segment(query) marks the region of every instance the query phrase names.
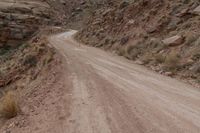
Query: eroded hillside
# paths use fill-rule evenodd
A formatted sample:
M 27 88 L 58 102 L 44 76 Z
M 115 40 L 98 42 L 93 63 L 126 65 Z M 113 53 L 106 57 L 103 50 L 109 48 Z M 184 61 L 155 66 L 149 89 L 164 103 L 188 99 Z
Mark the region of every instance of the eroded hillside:
M 21 76 L 26 69 L 28 69 L 24 62 L 30 62 L 33 66 L 37 66 L 37 62 L 41 62 L 40 55 L 42 53 L 42 56 L 51 56 L 52 52 L 47 52 L 49 49 L 47 45 L 48 42 L 44 39 L 46 35 L 52 32 L 53 27 L 58 26 L 62 26 L 66 24 L 66 20 L 70 17 L 72 8 L 76 6 L 75 2 L 71 1 L 59 1 L 47 0 L 49 1 L 38 0 L 34 1 L 30 0 L 2 0 L 0 3 L 0 55 L 1 63 L 0 70 L 1 68 L 0 83 L 0 88 L 5 86 L 12 81 L 17 77 Z M 25 61 L 27 57 L 30 58 L 29 61 Z M 28 46 L 28 50 L 24 49 Z M 46 52 L 41 52 L 44 50 Z M 72 7 L 68 8 L 65 7 Z M 39 45 L 42 44 L 43 46 Z
M 30 89 L 39 85 L 41 79 L 48 80 L 47 75 L 51 72 L 45 70 L 52 68 L 51 65 L 55 63 L 55 51 L 48 46 L 48 42 L 45 35 L 51 33 L 51 28 L 46 28 L 44 27 L 54 25 L 58 20 L 54 16 L 54 11 L 49 4 L 43 1 L 19 0 L 2 0 L 0 3 L 0 68 L 0 128 L 1 132 L 7 132 L 7 128 L 9 124 L 5 123 L 9 122 L 13 123 L 13 120 L 7 121 L 9 119 L 14 117 L 18 115 L 21 122 L 23 116 L 19 116 L 21 112 L 28 113 L 31 109 L 25 105 L 34 106 L 35 102 L 32 103 L 32 105 L 27 103 L 27 98 L 32 96 L 34 89 Z M 38 92 L 43 90 L 39 87 Z M 6 129 L 1 129 L 4 125 Z M 21 108 L 27 108 L 27 111 Z M 30 102 L 35 100 L 32 98 Z M 40 95 L 36 95 L 39 97 Z M 54 78 L 55 76 L 51 77 Z
M 90 17 L 86 26 L 77 34 L 76 38 L 86 44 L 114 51 L 118 54 L 124 56 L 129 59 L 134 60 L 140 64 L 146 65 L 158 72 L 166 75 L 173 76 L 177 75 L 182 78 L 197 82 L 200 80 L 199 66 L 200 37 L 200 2 L 197 0 L 182 0 L 178 1 L 160 0 L 138 0 L 136 1 L 123 1 L 108 5 L 96 10 L 94 15 Z

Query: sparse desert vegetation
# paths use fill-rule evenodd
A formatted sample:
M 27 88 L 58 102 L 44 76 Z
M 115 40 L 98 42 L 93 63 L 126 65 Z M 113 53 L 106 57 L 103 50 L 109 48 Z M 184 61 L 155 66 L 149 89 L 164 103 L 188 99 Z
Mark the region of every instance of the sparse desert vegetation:
M 159 54 L 154 55 L 155 61 L 156 62 L 161 64 L 165 62 L 166 57 L 162 54 L 159 53 Z
M 136 58 L 138 57 L 136 56 L 138 56 L 140 52 L 139 48 L 137 48 L 137 46 L 130 44 L 131 45 L 127 45 L 125 51 L 125 57 L 127 57 L 127 58 L 132 60 Z
M 166 57 L 164 64 L 165 69 L 172 71 L 176 71 L 178 69 L 180 57 L 179 56 L 176 52 L 173 51 L 169 53 Z
M 0 117 L 2 117 L 8 119 L 12 118 L 18 115 L 20 111 L 20 109 L 19 102 L 18 104 L 16 93 L 15 95 L 14 91 L 8 91 L 10 92 L 6 92 L 3 96 L 0 101 Z
M 57 54 L 53 43 L 69 43 L 67 36 L 63 32 L 64 37 L 60 36 L 61 40 L 51 41 L 49 44 L 48 38 L 53 34 L 66 31 L 72 31 L 66 29 L 77 29 L 78 33 L 73 37 L 80 43 L 102 49 L 124 57 L 124 63 L 133 61 L 135 63 L 142 65 L 163 75 L 177 78 L 188 82 L 195 86 L 200 87 L 200 0 L 180 0 L 176 1 L 168 0 L 73 0 L 1 0 L 0 4 L 0 92 L 7 92 L 0 94 L 0 131 L 1 129 L 1 120 L 6 118 L 5 125 L 18 126 L 22 129 L 20 124 L 25 121 L 19 122 L 22 118 L 15 117 L 20 111 L 28 113 L 22 115 L 29 118 L 38 117 L 40 113 L 48 119 L 45 113 L 51 110 L 64 116 L 57 116 L 59 120 L 63 120 L 61 124 L 69 114 L 63 114 L 56 110 L 57 108 L 56 104 L 60 104 L 63 99 L 70 97 L 71 93 L 67 96 L 63 96 L 63 88 L 71 89 L 74 83 L 63 83 L 69 78 L 67 74 L 71 75 L 72 70 L 64 76 L 60 70 L 58 75 L 53 68 L 56 67 L 61 68 L 62 57 Z M 108 75 L 109 83 L 113 79 L 120 81 L 125 79 L 122 83 L 125 87 L 129 85 L 128 80 L 133 81 L 140 84 L 150 79 L 143 80 L 136 77 L 144 70 L 135 65 L 136 69 L 141 70 L 135 73 L 139 74 L 135 75 L 134 71 L 128 63 L 120 68 L 114 64 L 118 61 L 112 58 L 113 62 L 109 63 L 109 59 L 106 65 L 102 60 L 103 67 L 109 64 L 109 70 L 113 67 L 113 71 Z M 104 89 L 107 91 L 101 94 L 107 95 L 108 103 L 119 109 L 123 108 L 122 112 L 128 107 L 124 107 L 124 103 L 119 107 L 109 99 L 116 93 L 111 86 L 111 89 Z M 157 89 L 152 80 L 147 87 Z M 107 84 L 103 81 L 98 81 L 105 83 L 105 87 L 98 83 L 97 84 L 99 88 L 107 88 Z M 89 85 L 91 80 L 88 76 L 89 81 L 84 88 L 95 87 Z M 135 116 L 130 116 L 131 124 L 135 122 Z M 82 61 L 77 57 L 78 53 L 75 57 L 81 67 Z M 39 127 L 34 127 L 34 130 L 39 130 L 40 125 L 35 124 Z M 79 72 L 86 77 L 84 71 L 84 69 Z M 90 75 L 90 71 L 97 71 L 88 69 L 87 74 Z M 179 85 L 175 88 L 172 87 L 168 89 L 179 89 Z M 127 97 L 119 96 L 119 98 L 123 98 L 128 101 Z M 130 128 L 125 128 L 129 121 L 121 128 L 128 129 Z M 75 66 L 74 70 L 76 70 L 76 65 L 72 64 L 69 68 Z M 74 52 L 63 49 L 61 50 L 67 51 L 71 54 Z M 121 77 L 123 71 L 126 76 L 122 78 Z M 80 50 L 75 49 L 76 53 L 82 50 L 80 46 Z M 52 89 L 56 94 L 51 95 Z M 50 108 L 46 106 L 42 108 L 43 105 L 50 105 Z M 77 122 L 70 119 L 72 124 Z M 158 123 L 162 126 L 167 123 Z M 113 66 L 120 70 L 117 72 Z M 183 107 L 177 106 L 181 111 Z M 114 71 L 119 73 L 114 76 Z M 67 62 L 68 65 L 75 62 Z M 51 99 L 57 99 L 57 103 Z M 129 114 L 123 117 L 127 119 Z M 163 79 L 165 83 L 170 82 Z M 48 121 L 55 121 L 54 118 Z M 69 58 L 65 53 L 65 58 Z M 93 59 L 93 63 L 98 60 Z M 65 111 L 69 107 L 64 107 Z M 163 115 L 163 119 L 168 116 Z M 96 85 L 96 79 L 93 84 Z M 148 105 L 152 105 L 155 103 L 150 103 Z M 58 106 L 62 108 L 63 104 Z M 143 73 L 143 77 L 147 76 Z M 134 84 L 130 84 L 131 88 Z M 53 126 L 47 124 L 48 127 Z M 54 87 L 55 83 L 58 86 Z M 171 104 L 171 107 L 176 105 Z M 27 105 L 21 110 L 24 105 Z M 40 108 L 40 111 L 35 111 Z M 28 114 L 32 113 L 31 117 Z M 131 117 L 134 117 L 132 122 Z M 162 89 L 162 87 L 157 88 Z
M 117 38 L 115 44 L 114 44 L 117 49 L 115 49 L 119 55 L 123 56 L 131 60 L 139 60 L 143 62 L 139 64 L 144 64 L 151 68 L 157 68 L 155 69 L 161 73 L 164 73 L 170 71 L 175 71 L 174 77 L 181 78 L 181 75 L 188 75 L 192 75 L 189 69 L 194 64 L 199 61 L 198 52 L 188 52 L 193 48 L 198 50 L 199 38 L 199 21 L 200 17 L 196 10 L 198 10 L 199 1 L 191 0 L 186 2 L 180 1 L 167 1 L 164 3 L 158 0 L 146 1 L 124 1 L 112 3 L 112 5 L 107 5 L 109 9 L 102 7 L 103 8 L 93 13 L 96 14 L 91 17 L 85 27 L 82 28 L 76 36 L 77 40 L 78 40 L 88 45 L 94 45 L 90 38 L 98 38 L 94 43 L 98 43 L 108 36 L 111 38 Z M 111 44 L 102 43 L 101 48 L 105 48 Z M 179 57 L 177 57 L 169 52 L 175 50 Z M 91 32 L 95 32 L 95 34 L 90 34 Z M 189 80 L 192 76 L 188 76 Z M 193 57 L 192 60 L 188 58 Z M 161 70 L 157 70 L 159 68 Z

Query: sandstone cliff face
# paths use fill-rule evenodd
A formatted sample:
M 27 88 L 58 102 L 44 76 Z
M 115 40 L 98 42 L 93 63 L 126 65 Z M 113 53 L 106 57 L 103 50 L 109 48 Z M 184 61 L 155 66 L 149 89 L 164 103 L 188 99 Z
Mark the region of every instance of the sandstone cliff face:
M 50 20 L 50 16 L 51 14 L 49 5 L 47 3 L 38 1 L 16 0 L 1 0 L 0 3 L 0 48 L 4 47 L 15 47 L 31 37 L 38 29 L 41 25 L 48 24 Z

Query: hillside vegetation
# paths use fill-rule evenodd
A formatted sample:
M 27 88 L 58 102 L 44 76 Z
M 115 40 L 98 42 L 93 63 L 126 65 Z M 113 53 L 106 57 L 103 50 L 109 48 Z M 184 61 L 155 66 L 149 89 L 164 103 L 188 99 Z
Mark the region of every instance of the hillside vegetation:
M 7 133 L 14 131 L 18 132 L 37 131 L 39 127 L 41 132 L 46 126 L 49 132 L 51 125 L 60 126 L 56 119 L 63 120 L 70 114 L 70 106 L 71 90 L 76 82 L 68 83 L 73 78 L 73 74 L 68 73 L 68 69 L 64 61 L 54 48 L 52 48 L 53 44 L 49 44 L 47 37 L 50 35 L 65 31 L 68 29 L 74 29 L 79 31 L 75 36 L 77 40 L 84 44 L 106 50 L 133 61 L 140 65 L 144 65 L 153 70 L 161 74 L 182 79 L 194 85 L 199 87 L 200 83 L 200 0 L 0 0 L 0 99 L 0 132 Z M 106 90 L 105 94 L 113 87 L 101 84 L 99 90 L 105 87 L 102 91 Z M 113 96 L 120 97 L 109 92 L 108 99 Z M 61 116 L 60 107 L 67 116 Z M 113 105 L 113 99 L 112 99 L 108 105 Z M 86 87 L 81 82 L 81 87 Z M 68 120 L 72 123 L 76 120 Z M 85 103 L 80 103 L 87 107 Z M 71 67 L 70 62 L 67 66 Z M 141 80 L 142 84 L 145 81 Z M 113 89 L 114 92 L 118 89 Z M 14 130 L 19 128 L 19 131 Z
M 127 0 L 122 1 L 111 1 L 103 6 L 96 10 L 87 22 L 85 27 L 76 35 L 76 38 L 85 44 L 113 51 L 119 55 L 123 56 L 131 60 L 135 60 L 139 64 L 145 65 L 158 72 L 166 75 L 179 77 L 197 83 L 200 81 L 200 60 L 199 56 L 200 46 L 200 2 L 197 0 L 181 0 L 177 1 L 163 0 L 150 0 L 152 1 L 144 0 Z

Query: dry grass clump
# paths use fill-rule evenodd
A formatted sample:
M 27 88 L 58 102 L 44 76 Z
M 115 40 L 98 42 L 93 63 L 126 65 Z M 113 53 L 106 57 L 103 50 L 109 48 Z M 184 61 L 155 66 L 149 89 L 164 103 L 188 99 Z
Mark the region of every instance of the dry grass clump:
M 147 53 L 141 57 L 142 62 L 145 64 L 147 64 L 151 62 L 152 60 L 153 62 L 153 54 L 151 53 Z
M 165 56 L 164 56 L 161 54 L 157 54 L 153 57 L 155 58 L 155 62 L 158 63 L 164 63 L 165 61 Z
M 199 35 L 193 34 L 195 33 L 190 33 L 189 35 L 188 33 L 185 44 L 187 45 L 191 45 L 193 43 L 197 40 Z
M 200 48 L 199 47 L 195 47 L 189 51 L 189 55 L 190 53 L 192 57 L 192 60 L 197 61 L 200 59 Z
M 54 59 L 55 51 L 54 51 L 51 49 L 50 48 L 47 52 L 47 53 L 44 58 L 43 63 L 43 65 L 47 65 L 48 64 Z
M 31 67 L 35 67 L 36 66 L 38 61 L 36 56 L 38 56 L 32 53 L 31 53 L 29 54 L 24 57 L 23 64 L 24 65 Z
M 125 50 L 125 57 L 129 59 L 132 59 L 133 60 L 137 58 L 137 57 L 140 53 L 140 49 L 135 45 L 127 45 L 126 49 Z
M 170 52 L 168 56 L 167 54 L 164 64 L 165 68 L 172 71 L 177 70 L 179 63 L 179 57 L 177 53 L 173 51 L 171 53 Z
M 14 92 L 7 92 L 3 97 L 1 100 L 0 107 L 0 116 L 4 118 L 9 119 L 14 117 L 18 115 L 16 114 L 18 114 L 20 109 L 19 108 L 18 101 L 17 103 L 16 98 Z
M 126 53 L 125 48 L 123 47 L 119 48 L 117 50 L 119 56 L 124 56 Z

